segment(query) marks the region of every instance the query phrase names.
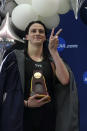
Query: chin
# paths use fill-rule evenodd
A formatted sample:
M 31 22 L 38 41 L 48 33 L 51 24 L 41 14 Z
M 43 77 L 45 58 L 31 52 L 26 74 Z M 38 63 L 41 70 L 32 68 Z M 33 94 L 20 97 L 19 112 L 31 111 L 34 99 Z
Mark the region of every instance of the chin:
M 41 45 L 44 43 L 40 41 L 36 41 L 32 44 L 40 46 Z
M 44 43 L 38 43 L 40 42 L 36 43 L 35 44 L 35 45 L 40 46 Z

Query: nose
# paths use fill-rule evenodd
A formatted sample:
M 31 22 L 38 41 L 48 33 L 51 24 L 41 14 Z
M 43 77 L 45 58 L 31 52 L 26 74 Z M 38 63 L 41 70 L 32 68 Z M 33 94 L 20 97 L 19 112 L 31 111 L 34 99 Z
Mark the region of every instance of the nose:
M 37 30 L 36 33 L 37 35 L 40 34 L 39 30 Z

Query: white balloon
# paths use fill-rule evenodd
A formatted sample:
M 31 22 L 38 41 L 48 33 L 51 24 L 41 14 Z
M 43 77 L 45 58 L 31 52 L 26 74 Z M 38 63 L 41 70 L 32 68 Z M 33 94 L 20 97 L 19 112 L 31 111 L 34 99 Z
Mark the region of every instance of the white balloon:
M 71 8 L 70 4 L 70 0 L 58 0 L 58 5 L 57 9 L 58 8 L 57 12 L 59 13 L 57 14 L 63 14 L 67 13 L 70 9 Z
M 16 6 L 13 11 L 12 14 L 12 21 L 15 26 L 19 29 L 24 31 L 29 23 L 32 21 L 34 21 L 38 19 L 38 17 L 36 13 L 33 9 L 31 5 L 27 4 L 21 4 L 17 6 Z
M 58 0 L 32 0 L 32 6 L 37 13 L 39 15 L 45 17 L 52 16 L 57 13 L 58 5 Z
M 48 29 L 52 29 L 54 27 L 55 28 L 59 25 L 60 21 L 60 19 L 59 15 L 55 14 L 54 16 L 48 17 L 39 17 L 38 19 L 43 22 Z
M 32 0 L 16 0 L 14 1 L 18 4 L 32 4 Z

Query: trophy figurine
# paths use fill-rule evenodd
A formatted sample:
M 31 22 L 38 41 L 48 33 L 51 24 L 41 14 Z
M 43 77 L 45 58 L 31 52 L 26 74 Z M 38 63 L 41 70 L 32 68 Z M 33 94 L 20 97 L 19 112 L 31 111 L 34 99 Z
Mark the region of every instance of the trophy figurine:
M 43 75 L 41 71 L 39 70 L 35 70 L 33 73 L 33 75 L 31 81 L 30 95 L 31 96 L 36 95 L 34 94 L 39 94 L 38 99 L 39 99 L 47 95 L 49 95 L 47 89 L 44 76 Z M 49 98 L 47 99 L 50 99 L 50 95 Z

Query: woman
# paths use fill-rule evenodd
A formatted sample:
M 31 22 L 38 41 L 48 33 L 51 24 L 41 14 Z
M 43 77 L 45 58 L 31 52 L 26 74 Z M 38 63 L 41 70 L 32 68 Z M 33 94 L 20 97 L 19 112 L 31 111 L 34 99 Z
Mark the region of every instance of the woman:
M 61 31 L 61 28 L 54 36 L 54 29 L 52 29 L 51 35 L 50 35 L 48 47 L 49 53 L 53 60 L 51 61 L 48 54 L 44 51 L 44 47 L 46 43 L 46 29 L 43 23 L 39 21 L 35 21 L 35 22 L 30 23 L 28 27 L 26 29 L 26 34 L 27 46 L 26 50 L 24 54 L 19 51 L 10 52 L 5 58 L 1 68 L 0 81 L 1 79 L 2 83 L 0 86 L 0 95 L 2 99 L 2 92 L 6 92 L 4 94 L 5 98 L 4 99 L 4 103 L 1 98 L 0 106 L 3 102 L 2 106 L 1 125 L 1 131 L 22 131 L 23 128 L 24 130 L 25 131 L 55 131 L 53 130 L 59 131 L 57 130 L 64 131 L 69 131 L 74 129 L 78 130 L 78 126 L 75 128 L 78 123 L 78 115 L 75 111 L 75 116 L 72 105 L 72 98 L 75 97 L 71 95 L 72 93 L 72 88 L 73 86 L 75 92 L 77 92 L 76 90 L 74 78 L 72 73 L 70 69 L 61 59 L 57 50 L 58 42 L 58 36 Z M 33 83 L 33 79 L 34 73 L 40 72 L 44 79 L 44 84 L 42 84 L 42 88 L 43 87 L 45 86 L 47 90 L 46 94 L 42 96 L 41 98 L 39 93 L 35 92 L 34 91 L 32 95 Z M 72 118 L 74 115 L 76 119 L 74 121 L 74 126 L 72 126 L 73 124 L 73 120 Z M 40 90 L 40 83 L 36 85 L 38 86 Z M 69 123 L 66 119 L 70 119 Z M 24 107 L 24 114 L 23 111 L 23 105 Z M 77 109 L 77 105 L 75 105 L 76 107 Z M 67 112 L 66 114 L 66 110 L 67 108 Z M 5 86 L 5 91 L 4 89 Z

